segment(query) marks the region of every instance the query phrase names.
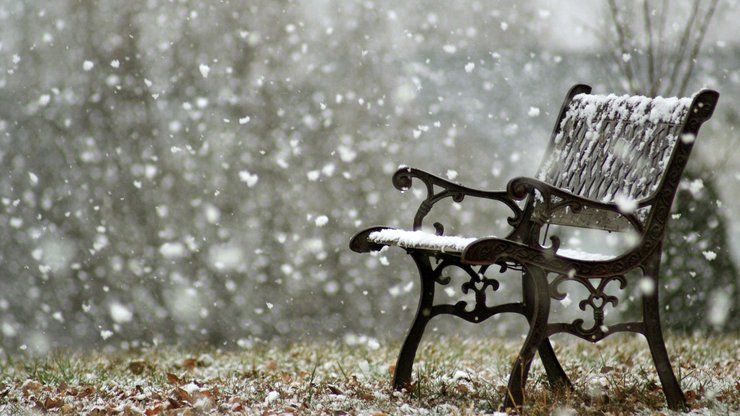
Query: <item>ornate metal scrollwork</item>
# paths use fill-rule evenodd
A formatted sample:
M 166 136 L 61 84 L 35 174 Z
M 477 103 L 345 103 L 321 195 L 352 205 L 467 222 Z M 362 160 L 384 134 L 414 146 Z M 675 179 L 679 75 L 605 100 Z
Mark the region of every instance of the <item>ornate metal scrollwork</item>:
M 485 276 L 485 271 L 483 265 L 478 273 L 468 273 L 470 277 L 469 281 L 462 284 L 461 289 L 464 294 L 468 294 L 471 291 L 475 293 L 475 303 L 476 301 L 475 309 L 479 309 L 486 306 L 486 290 L 490 287 L 494 292 L 498 290 L 501 284 L 495 279 Z M 458 303 L 466 304 L 465 300 Z
M 605 203 L 583 197 L 533 178 L 519 177 L 511 180 L 506 187 L 512 199 L 517 200 L 532 198 L 533 210 L 531 218 L 543 223 L 548 222 L 557 217 L 556 224 L 583 226 L 578 221 L 584 221 L 591 227 L 614 231 L 621 230 L 634 230 L 641 233 L 644 228 L 644 220 L 632 213 L 624 213 L 618 210 L 618 206 L 612 203 Z M 651 202 L 647 200 L 640 200 L 637 208 L 644 208 L 650 206 Z M 612 220 L 606 221 L 611 217 L 617 218 Z M 604 224 L 598 227 L 599 221 Z M 583 214 L 574 216 L 570 214 Z M 563 222 L 563 218 L 569 220 Z M 615 223 L 618 219 L 620 223 Z
M 468 275 L 468 280 L 462 283 L 460 288 L 463 294 L 474 294 L 474 303 L 471 311 L 469 302 L 465 300 L 460 300 L 453 305 L 449 304 L 434 305 L 433 314 L 452 314 L 470 322 L 479 323 L 496 313 L 505 312 L 520 312 L 519 307 L 508 304 L 489 307 L 486 303 L 489 289 L 492 293 L 500 288 L 500 282 L 494 278 L 486 276 L 488 266 L 476 267 L 460 263 L 456 258 L 448 258 L 439 263 L 434 269 L 432 276 L 435 283 L 445 286 L 453 281 L 449 275 L 445 275 L 444 271 L 449 267 L 456 267 L 464 271 Z M 502 272 L 507 269 L 505 265 L 501 265 Z
M 605 315 L 604 310 L 607 305 L 617 306 L 619 302 L 618 297 L 605 294 L 605 288 L 613 281 L 619 282 L 619 289 L 624 290 L 628 284 L 624 275 L 617 275 L 603 278 L 599 278 L 599 284 L 595 288 L 590 279 L 580 276 L 565 274 L 559 274 L 550 284 L 550 295 L 553 299 L 562 300 L 566 298 L 567 294 L 559 290 L 559 286 L 563 283 L 569 281 L 574 281 L 579 283 L 590 292 L 587 298 L 579 302 L 579 309 L 586 311 L 587 307 L 592 307 L 594 323 L 592 327 L 588 328 L 584 326 L 584 320 L 579 318 L 570 323 L 563 326 L 563 331 L 575 335 L 593 342 L 597 341 L 609 335 L 610 331 L 605 329 L 604 321 Z
M 518 204 L 508 196 L 506 192 L 500 191 L 484 191 L 461 186 L 421 170 L 402 166 L 393 176 L 392 181 L 395 188 L 403 192 L 407 191 L 413 184 L 413 178 L 417 178 L 425 185 L 427 194 L 418 208 L 414 218 L 413 229 L 418 231 L 422 226 L 422 222 L 436 203 L 444 199 L 449 198 L 458 203 L 462 202 L 466 196 L 494 200 L 505 204 L 513 213 L 513 217 L 508 218 L 508 222 L 512 225 L 518 224 L 522 217 L 522 211 Z M 441 189 L 435 192 L 435 187 Z

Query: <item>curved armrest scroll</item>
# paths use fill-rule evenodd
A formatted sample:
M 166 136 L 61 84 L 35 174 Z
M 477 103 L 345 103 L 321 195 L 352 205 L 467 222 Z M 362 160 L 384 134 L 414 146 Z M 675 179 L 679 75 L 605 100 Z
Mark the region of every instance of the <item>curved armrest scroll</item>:
M 507 185 L 507 191 L 510 197 L 515 200 L 522 200 L 531 195 L 534 190 L 538 191 L 542 196 L 545 207 L 544 209 L 547 215 L 564 208 L 569 208 L 576 214 L 584 208 L 589 208 L 613 212 L 623 217 L 639 232 L 643 233 L 643 226 L 641 221 L 632 213 L 626 213 L 622 212 L 617 204 L 613 203 L 605 203 L 585 198 L 533 178 L 523 177 L 519 177 L 511 179 Z M 637 208 L 642 208 L 652 205 L 652 199 L 637 200 Z M 560 200 L 553 202 L 551 197 L 556 197 Z
M 413 183 L 413 177 L 421 180 L 426 187 L 427 195 L 418 208 L 414 218 L 413 229 L 417 230 L 421 229 L 422 221 L 436 203 L 445 198 L 451 198 L 456 202 L 462 202 L 466 196 L 495 200 L 504 203 L 515 215 L 507 220 L 513 225 L 519 222 L 522 216 L 522 210 L 516 202 L 506 191 L 487 191 L 470 188 L 451 182 L 422 170 L 408 167 L 401 167 L 392 177 L 394 187 L 403 192 L 409 189 Z M 435 193 L 435 186 L 443 189 Z M 439 228 L 436 223 L 434 228 Z
M 368 239 L 369 235 L 374 232 L 379 231 L 390 228 L 391 227 L 379 226 L 374 226 L 361 231 L 357 233 L 351 238 L 349 246 L 351 250 L 360 253 L 366 253 L 374 251 L 378 251 L 382 249 L 386 245 L 370 242 Z

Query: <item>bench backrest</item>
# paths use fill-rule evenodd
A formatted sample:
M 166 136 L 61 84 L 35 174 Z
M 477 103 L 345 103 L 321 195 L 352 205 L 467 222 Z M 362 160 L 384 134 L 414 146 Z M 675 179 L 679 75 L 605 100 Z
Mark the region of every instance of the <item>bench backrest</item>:
M 668 172 L 677 169 L 679 178 L 686 162 L 677 163 L 673 157 L 679 147 L 689 152 L 700 124 L 711 116 L 718 94 L 713 91 L 705 90 L 691 98 L 651 98 L 640 96 L 592 95 L 588 86 L 578 85 L 571 89 L 564 103 L 547 152 L 537 174 L 537 179 L 585 198 L 601 202 L 615 202 L 619 197 L 628 200 L 642 200 L 654 196 L 660 189 Z M 592 211 L 586 215 L 575 215 L 561 212 L 548 218 L 551 223 L 617 231 L 632 227 L 621 216 Z M 697 119 L 698 123 L 688 123 L 692 111 Z

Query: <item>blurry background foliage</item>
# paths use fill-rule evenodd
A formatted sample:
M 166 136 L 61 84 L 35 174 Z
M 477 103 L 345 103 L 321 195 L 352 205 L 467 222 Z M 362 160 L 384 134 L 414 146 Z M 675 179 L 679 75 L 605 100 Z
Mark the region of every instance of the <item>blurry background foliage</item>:
M 367 225 L 409 226 L 419 195 L 394 191 L 389 176 L 401 164 L 421 167 L 475 187 L 501 189 L 512 176 L 534 174 L 564 94 L 573 83 L 590 83 L 596 92 L 642 92 L 619 69 L 625 63 L 637 64 L 648 57 L 644 33 L 632 36 L 637 42 L 613 45 L 597 39 L 613 39 L 609 3 L 585 6 L 565 3 L 555 10 L 542 1 L 459 1 L 451 11 L 448 2 L 234 0 L 217 2 L 148 0 L 139 2 L 59 0 L 54 2 L 1 0 L 0 5 L 0 285 L 0 346 L 7 351 L 22 349 L 44 352 L 56 346 L 136 346 L 162 342 L 247 346 L 255 338 L 286 341 L 314 337 L 343 337 L 348 344 L 400 336 L 416 305 L 417 283 L 412 263 L 397 249 L 376 257 L 355 255 L 346 248 L 351 233 Z M 740 189 L 736 157 L 740 71 L 740 40 L 732 25 L 738 3 L 720 0 L 684 93 L 706 86 L 722 92 L 718 111 L 699 137 L 690 177 L 679 200 L 664 268 L 667 323 L 690 331 L 737 326 L 738 278 L 733 260 L 740 223 L 733 215 Z M 467 202 L 438 209 L 450 233 L 488 234 L 502 229 L 503 208 Z M 483 334 L 516 334 L 524 321 L 502 319 L 476 328 Z M 674 15 L 666 14 L 665 34 L 679 34 L 693 3 L 681 2 Z M 651 17 L 662 14 L 657 1 L 647 9 Z M 441 330 L 451 330 L 453 321 L 434 321 Z M 505 287 L 514 289 L 516 280 L 501 279 Z M 587 240 L 577 235 L 567 241 L 572 244 Z

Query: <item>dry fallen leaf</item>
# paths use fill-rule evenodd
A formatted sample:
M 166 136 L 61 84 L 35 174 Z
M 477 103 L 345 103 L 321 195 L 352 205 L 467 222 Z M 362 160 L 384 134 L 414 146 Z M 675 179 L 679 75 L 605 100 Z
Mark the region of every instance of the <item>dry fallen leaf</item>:
M 166 378 L 169 384 L 174 384 L 178 385 L 183 384 L 183 383 L 182 379 L 176 375 L 172 373 L 166 373 Z
M 175 409 L 179 409 L 183 407 L 185 405 L 174 397 L 168 397 L 167 400 L 169 404 L 169 408 Z
M 361 391 L 362 392 L 358 392 L 358 394 L 359 398 L 365 401 L 370 401 L 375 400 L 375 396 L 367 392 Z
M 190 393 L 189 393 L 185 390 L 179 387 L 178 387 L 173 390 L 173 394 L 178 400 L 183 402 L 192 403 L 193 399 Z
M 685 396 L 686 400 L 690 403 L 696 400 L 697 396 L 696 391 L 694 390 L 690 390 L 685 392 Z
M 191 357 L 186 359 L 182 362 L 182 367 L 189 371 L 191 371 L 196 367 L 198 362 L 197 359 Z
M 145 414 L 146 416 L 150 416 L 157 415 L 164 412 L 164 409 L 161 403 L 156 405 L 150 406 L 145 409 Z
M 103 416 L 107 415 L 107 411 L 103 407 L 97 406 L 90 411 L 89 415 L 92 416 Z
M 42 384 L 39 382 L 34 380 L 28 379 L 21 385 L 21 390 L 25 393 L 29 392 L 30 391 L 34 391 L 34 392 L 39 390 L 42 388 Z
M 141 360 L 133 360 L 135 361 L 131 361 L 128 365 L 128 368 L 133 374 L 138 375 L 142 374 L 145 370 L 147 366 L 145 361 Z
M 92 386 L 85 386 L 83 389 L 78 392 L 77 396 L 81 398 L 87 397 L 95 393 L 95 388 Z
M 63 400 L 60 398 L 47 397 L 44 401 L 43 405 L 44 409 L 45 410 L 54 409 L 60 407 L 64 404 Z

